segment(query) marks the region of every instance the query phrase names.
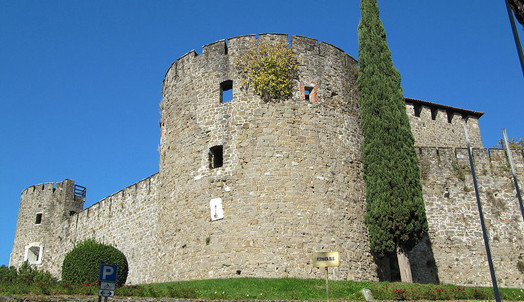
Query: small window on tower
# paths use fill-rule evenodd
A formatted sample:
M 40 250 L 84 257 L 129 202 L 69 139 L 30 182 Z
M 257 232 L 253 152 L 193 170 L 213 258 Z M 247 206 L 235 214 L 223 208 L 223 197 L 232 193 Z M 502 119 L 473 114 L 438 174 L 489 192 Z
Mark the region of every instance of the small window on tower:
M 310 94 L 312 93 L 313 89 L 313 87 L 304 87 L 304 94 L 305 100 L 310 100 Z
M 42 213 L 37 213 L 36 216 L 35 224 L 41 224 L 42 220 Z
M 209 168 L 212 169 L 220 167 L 224 166 L 223 165 L 223 146 L 221 145 L 217 145 L 219 146 L 214 146 L 209 149 Z
M 225 103 L 230 101 L 233 100 L 233 82 L 232 80 L 228 80 L 223 82 L 220 84 L 220 93 L 221 91 L 220 99 L 221 103 Z
M 25 247 L 25 254 L 24 261 L 28 261 L 29 264 L 42 264 L 43 246 L 38 243 L 33 243 Z

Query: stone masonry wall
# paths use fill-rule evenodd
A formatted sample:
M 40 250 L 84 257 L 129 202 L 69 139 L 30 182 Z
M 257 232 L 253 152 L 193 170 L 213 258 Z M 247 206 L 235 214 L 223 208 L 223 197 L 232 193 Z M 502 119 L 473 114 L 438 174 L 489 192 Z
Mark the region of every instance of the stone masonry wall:
M 163 134 L 160 151 L 161 207 L 159 222 L 159 261 L 155 267 L 159 268 L 157 281 L 209 278 L 247 277 L 282 277 L 321 278 L 323 271 L 312 267 L 310 260 L 313 251 L 340 251 L 341 266 L 330 271 L 333 279 L 376 279 L 376 271 L 369 250 L 366 228 L 363 223 L 364 201 L 360 157 L 361 134 L 359 126 L 358 101 L 354 88 L 356 61 L 334 46 L 304 37 L 292 37 L 292 47 L 298 55 L 300 75 L 293 98 L 285 101 L 265 103 L 250 89 L 243 87 L 233 66 L 235 58 L 255 42 L 255 36 L 229 38 L 227 46 L 223 40 L 206 46 L 200 56 L 191 51 L 172 65 L 164 80 L 164 97 L 161 105 Z M 223 145 L 223 167 L 210 168 L 209 154 L 211 146 Z M 233 80 L 233 101 L 220 103 L 220 82 Z M 222 198 L 224 219 L 212 221 L 210 215 L 210 200 Z M 316 87 L 314 100 L 302 100 L 299 85 Z M 287 34 L 260 34 L 260 40 L 288 42 Z
M 155 174 L 104 199 L 65 221 L 61 228 L 65 238 L 61 242 L 62 249 L 60 253 L 62 257 L 57 263 L 61 265 L 64 256 L 77 243 L 87 239 L 94 239 L 99 242 L 109 244 L 117 248 L 125 254 L 129 263 L 128 283 L 145 283 L 152 282 L 152 266 L 155 255 L 151 254 L 152 247 L 156 242 L 156 232 L 158 211 L 157 194 L 157 186 L 158 174 Z
M 483 147 L 483 145 L 477 116 L 471 114 L 467 114 L 467 110 L 461 110 L 464 112 L 453 111 L 453 108 L 449 109 L 441 108 L 447 106 L 432 106 L 426 104 L 421 105 L 408 101 L 406 103 L 406 111 L 410 120 L 411 129 L 414 135 L 415 141 L 415 146 L 424 147 L 442 147 L 465 148 L 466 144 L 464 132 L 464 124 L 466 126 L 472 147 Z M 418 111 L 417 115 L 414 111 Z
M 132 283 L 141 283 L 152 282 L 152 265 L 155 255 L 151 254 L 152 247 L 156 242 L 156 231 L 158 211 L 157 194 L 157 173 L 104 199 L 82 211 L 81 203 L 77 214 L 64 217 L 55 211 L 48 210 L 64 205 L 63 198 L 54 198 L 56 194 L 52 194 L 53 184 L 36 185 L 23 191 L 22 196 L 15 241 L 11 265 L 18 266 L 24 261 L 24 246 L 34 242 L 40 243 L 44 246 L 42 262 L 38 267 L 48 271 L 59 278 L 61 274 L 61 266 L 66 253 L 70 251 L 76 243 L 89 239 L 115 246 L 126 255 L 129 265 L 129 272 L 127 282 Z M 65 194 L 66 191 L 72 195 L 73 182 L 68 180 L 56 185 L 56 193 Z M 34 225 L 34 209 L 27 207 L 32 205 L 37 205 L 43 209 L 44 215 L 41 225 Z M 44 187 L 44 193 L 37 192 Z
M 413 264 L 421 271 L 436 264 L 439 281 L 443 283 L 490 286 L 491 282 L 484 245 L 468 156 L 467 149 L 437 148 L 419 148 L 419 162 L 421 167 L 424 199 L 429 226 L 429 237 L 424 248 L 419 247 L 413 251 L 417 263 Z M 518 262 L 524 262 L 524 225 L 505 153 L 503 149 L 473 149 L 475 168 L 481 201 L 488 231 L 494 265 L 500 286 L 520 288 L 524 286 L 524 272 L 518 268 Z M 513 157 L 521 187 L 524 174 L 524 159 L 522 151 L 513 150 Z M 426 257 L 431 253 L 427 251 L 432 251 L 434 262 Z
M 81 212 L 83 204 L 83 198 L 75 197 L 73 191 L 75 183 L 71 180 L 66 180 L 60 183 L 47 183 L 32 186 L 26 189 L 21 193 L 21 197 L 15 237 L 10 264 L 17 267 L 22 264 L 26 256 L 27 248 L 32 247 L 37 248 L 39 254 L 43 255 L 42 260 L 37 262 L 42 269 L 46 270 L 53 271 L 54 265 L 60 257 L 59 231 L 63 220 L 68 218 L 71 211 Z M 36 216 L 41 216 L 38 222 Z

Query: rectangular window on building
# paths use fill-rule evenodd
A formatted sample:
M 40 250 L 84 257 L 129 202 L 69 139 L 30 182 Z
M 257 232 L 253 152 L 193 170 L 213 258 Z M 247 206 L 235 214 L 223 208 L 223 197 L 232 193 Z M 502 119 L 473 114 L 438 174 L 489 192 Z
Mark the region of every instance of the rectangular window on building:
M 42 220 L 42 213 L 37 213 L 36 216 L 35 224 L 41 224 Z
M 39 243 L 32 243 L 25 247 L 25 252 L 24 261 L 28 261 L 29 264 L 42 264 L 43 246 Z
M 304 94 L 305 100 L 310 100 L 310 94 L 312 93 L 313 89 L 313 87 L 309 87 L 308 86 L 304 87 Z
M 217 145 L 219 146 L 214 146 L 209 149 L 209 168 L 212 169 L 220 167 L 224 166 L 223 165 L 223 146 L 221 145 Z
M 233 82 L 232 80 L 228 80 L 221 83 L 220 84 L 220 101 L 221 103 L 225 103 L 233 100 Z

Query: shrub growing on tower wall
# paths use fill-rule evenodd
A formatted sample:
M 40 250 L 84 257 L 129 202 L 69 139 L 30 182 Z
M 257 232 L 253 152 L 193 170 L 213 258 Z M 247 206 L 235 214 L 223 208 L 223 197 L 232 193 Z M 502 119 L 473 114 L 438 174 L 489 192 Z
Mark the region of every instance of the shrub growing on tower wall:
M 246 86 L 252 86 L 257 94 L 265 101 L 285 99 L 291 95 L 294 85 L 293 81 L 298 78 L 298 63 L 295 57 L 292 49 L 288 48 L 286 43 L 270 43 L 257 41 L 248 51 L 238 56 L 235 62 L 235 66 L 243 78 L 242 84 Z
M 76 245 L 70 252 L 66 254 L 62 267 L 62 280 L 74 283 L 90 283 L 98 281 L 100 264 L 108 264 L 117 265 L 118 271 L 117 283 L 121 285 L 125 284 L 128 272 L 128 263 L 124 254 L 117 249 L 111 246 L 99 243 L 93 240 L 86 240 Z

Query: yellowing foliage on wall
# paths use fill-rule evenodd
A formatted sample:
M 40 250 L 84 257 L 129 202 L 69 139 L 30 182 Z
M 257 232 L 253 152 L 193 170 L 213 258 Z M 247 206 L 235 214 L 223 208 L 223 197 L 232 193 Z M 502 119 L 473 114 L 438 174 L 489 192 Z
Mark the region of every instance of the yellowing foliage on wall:
M 286 43 L 269 43 L 258 41 L 250 47 L 248 51 L 238 56 L 234 63 L 239 73 L 242 77 L 242 84 L 246 86 L 252 85 L 256 93 L 266 102 L 273 100 L 282 100 L 290 96 L 293 90 L 294 85 L 293 80 L 298 79 L 298 63 L 295 57 L 292 49 L 288 48 Z

